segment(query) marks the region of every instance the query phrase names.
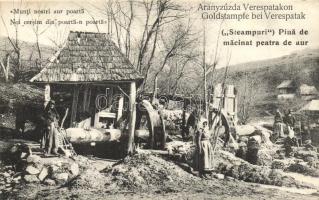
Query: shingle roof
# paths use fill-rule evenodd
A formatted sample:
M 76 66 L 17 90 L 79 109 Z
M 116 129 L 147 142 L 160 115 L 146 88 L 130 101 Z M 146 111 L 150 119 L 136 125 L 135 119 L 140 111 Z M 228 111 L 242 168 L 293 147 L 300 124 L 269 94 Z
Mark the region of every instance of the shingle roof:
M 63 48 L 52 58 L 50 63 L 38 74 L 29 81 L 34 82 L 88 82 L 111 81 L 129 81 L 134 80 L 142 82 L 143 78 L 142 75 L 136 70 L 127 58 L 123 55 L 118 47 L 111 40 L 107 39 L 105 33 L 79 32 L 70 31 L 67 42 L 64 48 Z
M 284 88 L 294 88 L 295 86 L 293 81 L 291 80 L 284 80 L 281 84 L 277 86 L 277 89 Z

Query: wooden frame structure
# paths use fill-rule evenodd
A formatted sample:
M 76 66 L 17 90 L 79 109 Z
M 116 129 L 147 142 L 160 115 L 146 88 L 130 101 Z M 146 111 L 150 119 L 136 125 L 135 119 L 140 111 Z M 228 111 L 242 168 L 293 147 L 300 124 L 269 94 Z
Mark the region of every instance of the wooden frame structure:
M 114 98 L 117 94 L 119 99 L 115 107 L 113 106 L 114 119 L 118 122 L 123 117 L 123 113 L 126 112 L 128 126 L 127 154 L 133 153 L 133 147 L 136 117 L 136 91 L 143 81 L 143 77 L 133 66 L 127 58 L 123 55 L 118 47 L 112 41 L 107 38 L 105 33 L 79 32 L 74 32 L 70 31 L 66 45 L 61 50 L 57 52 L 46 67 L 42 69 L 40 73 L 33 77 L 30 81 L 37 84 L 41 84 L 45 86 L 44 105 L 51 99 L 52 90 L 51 85 L 57 88 L 67 86 L 72 88 L 72 98 L 70 120 L 70 127 L 74 127 L 79 111 L 90 111 L 93 118 L 95 117 L 97 105 L 95 101 L 99 90 L 110 88 L 110 93 L 105 94 L 107 104 L 114 103 Z M 90 125 L 94 124 L 92 120 Z M 128 105 L 126 109 L 124 105 Z

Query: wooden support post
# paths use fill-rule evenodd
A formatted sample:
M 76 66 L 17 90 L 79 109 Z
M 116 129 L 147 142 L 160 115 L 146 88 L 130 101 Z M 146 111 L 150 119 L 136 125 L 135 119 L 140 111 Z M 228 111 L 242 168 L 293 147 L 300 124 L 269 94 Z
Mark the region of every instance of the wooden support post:
M 186 131 L 186 115 L 187 103 L 185 98 L 183 102 L 183 106 L 182 121 L 182 136 L 184 140 L 185 138 L 187 129 Z
M 73 121 L 74 123 L 76 119 L 77 109 L 78 102 L 79 90 L 79 85 L 75 85 L 74 88 L 73 96 L 72 107 L 71 114 L 70 123 L 70 127 L 74 127 Z
M 90 111 L 90 106 L 91 96 L 92 90 L 91 86 L 89 86 L 88 91 L 87 98 L 86 111 L 90 112 L 88 111 Z
M 237 113 L 238 111 L 237 98 L 237 92 L 234 92 L 234 95 L 235 95 L 234 100 L 234 121 L 236 125 L 238 121 Z M 237 89 L 233 90 L 235 91 Z
M 229 111 L 229 98 L 230 100 L 229 95 L 229 87 L 230 86 L 226 85 L 224 87 L 224 101 L 223 108 L 226 112 L 227 114 Z
M 108 90 L 107 95 L 107 108 L 110 108 L 111 104 L 112 106 L 113 101 L 114 87 L 110 87 Z
M 121 97 L 119 99 L 118 103 L 118 107 L 117 110 L 118 108 L 117 117 L 117 121 L 122 117 L 124 102 L 124 97 L 122 94 Z
M 50 92 L 50 85 L 48 84 L 45 85 L 44 96 L 44 109 L 46 107 L 48 103 L 51 99 Z
M 88 92 L 89 88 L 88 85 L 85 85 L 84 88 L 83 98 L 83 102 L 82 109 L 83 107 L 83 112 L 86 112 L 87 110 L 87 106 L 88 96 Z
M 136 84 L 135 82 L 131 82 L 130 85 L 130 91 L 129 106 L 130 110 L 129 127 L 128 145 L 127 151 L 128 155 L 129 155 L 133 154 L 134 146 L 133 147 L 134 139 L 135 130 L 136 116 L 136 104 L 135 106 L 136 98 Z

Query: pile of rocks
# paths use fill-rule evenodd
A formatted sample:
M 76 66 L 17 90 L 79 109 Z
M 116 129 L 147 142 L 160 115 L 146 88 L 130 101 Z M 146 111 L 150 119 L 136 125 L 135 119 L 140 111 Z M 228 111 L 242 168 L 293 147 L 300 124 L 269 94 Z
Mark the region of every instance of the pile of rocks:
M 189 181 L 201 180 L 200 179 L 185 171 L 173 162 L 166 160 L 162 157 L 151 154 L 145 153 L 141 153 L 128 157 L 116 164 L 111 168 L 104 171 L 105 176 L 112 180 L 112 183 L 116 183 L 118 187 L 123 189 L 132 190 L 148 191 L 152 189 L 160 190 L 161 188 L 164 189 L 167 187 L 173 187 L 173 185 L 180 185 L 187 184 L 188 180 Z
M 0 179 L 0 194 L 13 191 L 15 185 L 20 183 L 21 179 L 21 173 L 15 173 L 13 167 L 9 166 L 3 166 L 2 168 L 1 166 Z
M 165 122 L 166 129 L 171 130 L 180 130 L 182 122 L 183 111 L 181 110 L 164 110 L 162 111 Z M 187 121 L 187 119 L 189 115 L 187 112 L 185 117 Z
M 26 160 L 25 167 L 22 173 L 23 180 L 27 183 L 43 183 L 47 185 L 65 184 L 67 182 L 78 175 L 80 171 L 79 165 L 73 160 L 69 158 L 56 157 L 46 158 L 42 158 L 36 155 L 30 155 Z
M 236 157 L 232 154 L 228 152 L 224 151 L 218 151 L 216 157 L 215 163 L 217 167 L 216 168 L 217 173 L 220 173 L 232 177 L 236 179 L 243 180 L 247 182 L 261 183 L 264 184 L 281 186 L 306 188 L 311 187 L 304 183 L 298 181 L 293 178 L 284 175 L 283 170 L 277 169 L 271 169 L 267 167 L 261 166 L 253 165 L 241 159 Z
M 301 173 L 305 175 L 307 175 L 319 177 L 319 166 L 318 153 L 314 151 L 310 151 L 304 150 L 305 149 L 299 147 L 298 149 L 297 146 L 294 150 L 294 157 L 292 157 L 288 158 L 284 156 L 280 156 L 272 161 L 271 168 L 274 169 L 280 169 L 286 171 Z
M 292 159 L 288 158 L 289 159 L 275 159 L 272 161 L 271 168 L 274 169 L 278 169 L 285 170 L 291 165 L 296 162 L 303 161 L 301 160 Z

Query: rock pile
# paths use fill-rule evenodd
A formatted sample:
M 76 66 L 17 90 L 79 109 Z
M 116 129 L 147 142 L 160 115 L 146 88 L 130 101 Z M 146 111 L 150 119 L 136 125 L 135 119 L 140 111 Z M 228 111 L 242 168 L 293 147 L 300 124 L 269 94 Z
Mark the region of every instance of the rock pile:
M 1 194 L 13 191 L 16 189 L 13 187 L 21 182 L 21 173 L 15 173 L 13 168 L 10 166 L 4 166 L 0 168 L 0 194 Z
M 50 157 L 52 158 L 42 158 L 36 155 L 30 155 L 26 160 L 26 166 L 22 172 L 23 180 L 27 183 L 43 183 L 47 185 L 65 184 L 66 182 L 75 177 L 80 173 L 80 169 L 78 164 L 74 161 L 68 158 Z
M 164 117 L 166 129 L 171 130 L 180 130 L 182 122 L 182 110 L 163 110 L 162 112 Z M 187 120 L 189 114 L 187 112 L 185 117 L 186 119 Z
M 87 191 L 94 190 L 102 190 L 109 186 L 112 182 L 111 181 L 111 177 L 105 175 L 94 169 L 88 168 L 89 169 L 85 169 L 76 179 L 72 180 L 69 184 L 70 189 L 79 189 Z
M 284 175 L 282 170 L 276 169 L 271 169 L 267 167 L 261 166 L 253 165 L 241 159 L 236 157 L 232 154 L 228 152 L 224 151 L 219 151 L 216 156 L 216 169 L 218 173 L 224 174 L 231 177 L 248 182 L 260 183 L 264 184 L 280 186 L 295 187 L 309 187 L 309 185 L 300 182 L 295 180 L 294 178 L 290 177 Z
M 172 162 L 151 154 L 141 153 L 142 154 L 137 154 L 131 157 L 126 157 L 123 161 L 118 163 L 113 167 L 105 171 L 106 176 L 112 179 L 112 182 L 115 182 L 119 187 L 131 190 L 137 189 L 146 191 L 151 188 L 159 189 L 167 186 L 168 185 L 182 185 L 190 181 L 200 179 L 188 173 Z
M 301 173 L 301 174 L 319 177 L 319 166 L 318 153 L 313 151 L 308 151 L 304 150 L 301 148 L 295 148 L 294 153 L 294 157 L 288 158 L 284 157 L 280 157 L 276 158 L 272 161 L 271 168 L 274 169 L 280 169 L 286 171 Z

